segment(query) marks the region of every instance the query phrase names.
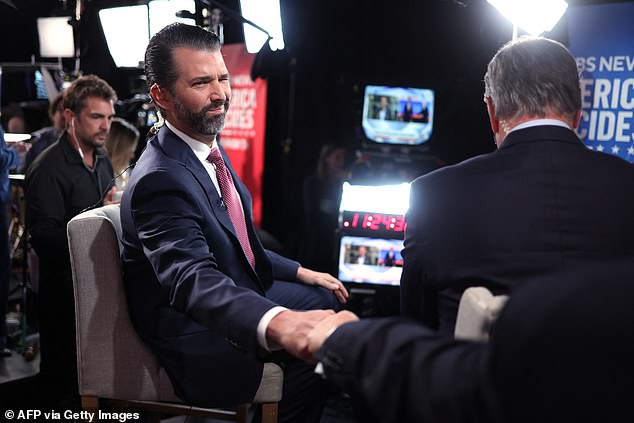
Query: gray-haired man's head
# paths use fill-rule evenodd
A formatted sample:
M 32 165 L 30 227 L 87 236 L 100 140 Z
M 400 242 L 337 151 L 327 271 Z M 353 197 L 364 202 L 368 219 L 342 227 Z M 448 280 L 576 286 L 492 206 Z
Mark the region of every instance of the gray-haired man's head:
M 485 95 L 494 104 L 495 118 L 502 121 L 528 117 L 538 118 L 553 114 L 571 119 L 581 108 L 581 97 L 579 77 L 575 60 L 565 46 L 553 40 L 537 37 L 523 37 L 505 44 L 490 61 L 485 77 Z

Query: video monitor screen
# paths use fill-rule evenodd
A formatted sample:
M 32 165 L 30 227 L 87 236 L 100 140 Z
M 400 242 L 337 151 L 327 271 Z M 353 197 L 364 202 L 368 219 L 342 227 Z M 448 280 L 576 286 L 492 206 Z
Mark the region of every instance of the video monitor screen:
M 29 70 L 9 70 L 0 71 L 0 79 L 1 83 L 0 87 L 1 99 L 1 103 L 4 105 L 11 103 L 17 103 L 38 100 L 47 100 L 48 98 L 44 77 L 41 71 L 37 69 Z
M 374 238 L 351 236 L 343 236 L 340 241 L 340 246 L 338 270 L 338 278 L 345 282 L 351 282 L 390 285 L 399 285 L 402 272 L 403 260 L 401 253 L 403 246 L 403 240 Z
M 433 129 L 434 104 L 435 98 L 434 91 L 430 89 L 378 86 L 367 85 L 365 89 L 362 123 L 363 130 L 367 138 L 378 143 L 390 144 L 419 145 L 428 141 L 432 135 Z

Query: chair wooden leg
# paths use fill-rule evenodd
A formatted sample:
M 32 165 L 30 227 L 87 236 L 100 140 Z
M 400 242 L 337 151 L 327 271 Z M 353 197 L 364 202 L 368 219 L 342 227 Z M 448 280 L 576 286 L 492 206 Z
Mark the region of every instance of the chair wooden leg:
M 99 408 L 99 401 L 97 397 L 93 396 L 81 396 L 81 404 L 82 410 L 88 411 L 92 413 L 97 413 Z M 92 421 L 94 422 L 97 420 L 95 419 Z
M 237 406 L 236 411 L 235 421 L 238 423 L 247 423 L 249 408 L 250 410 L 250 404 L 242 404 Z
M 81 396 L 81 405 L 82 409 L 87 410 L 94 411 L 98 409 L 99 407 L 99 402 L 97 397 L 93 396 Z
M 278 403 L 262 403 L 262 423 L 277 423 L 278 419 Z

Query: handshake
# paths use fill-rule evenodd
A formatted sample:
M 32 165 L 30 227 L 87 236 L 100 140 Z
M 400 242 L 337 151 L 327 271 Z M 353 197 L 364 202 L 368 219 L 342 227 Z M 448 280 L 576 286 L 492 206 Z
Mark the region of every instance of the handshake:
M 313 355 L 321 348 L 323 344 L 336 328 L 343 324 L 359 320 L 355 314 L 346 310 L 336 313 L 330 310 L 293 311 L 287 310 L 280 313 L 271 320 L 266 332 L 267 338 L 293 355 L 308 362 L 315 362 Z

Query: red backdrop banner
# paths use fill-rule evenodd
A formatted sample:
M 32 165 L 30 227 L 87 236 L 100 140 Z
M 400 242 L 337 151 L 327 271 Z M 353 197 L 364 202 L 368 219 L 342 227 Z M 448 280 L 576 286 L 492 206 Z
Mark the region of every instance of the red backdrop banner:
M 231 76 L 232 100 L 220 138 L 220 142 L 229 156 L 233 167 L 240 178 L 248 188 L 253 198 L 253 221 L 258 228 L 261 224 L 262 204 L 262 181 L 264 162 L 264 140 L 265 134 L 267 82 L 259 77 L 255 82 L 251 80 L 250 73 L 255 56 L 246 52 L 245 44 L 231 44 L 223 46 L 222 50 L 227 68 Z

